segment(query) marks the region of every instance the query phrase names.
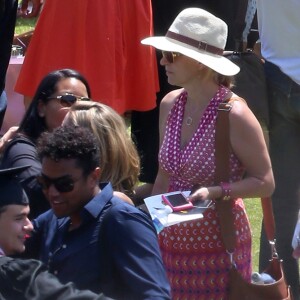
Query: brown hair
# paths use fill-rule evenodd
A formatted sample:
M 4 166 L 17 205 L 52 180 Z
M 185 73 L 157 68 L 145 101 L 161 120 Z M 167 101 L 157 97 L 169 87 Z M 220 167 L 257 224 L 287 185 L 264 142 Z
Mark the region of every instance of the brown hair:
M 137 183 L 140 170 L 140 162 L 138 154 L 134 144 L 127 130 L 124 120 L 118 113 L 108 106 L 103 104 L 90 101 L 92 102 L 78 102 L 72 106 L 63 123 L 63 125 L 83 126 L 92 130 L 98 142 L 101 155 L 101 170 L 100 181 L 110 181 L 115 190 L 123 192 L 129 196 L 134 195 L 134 188 Z

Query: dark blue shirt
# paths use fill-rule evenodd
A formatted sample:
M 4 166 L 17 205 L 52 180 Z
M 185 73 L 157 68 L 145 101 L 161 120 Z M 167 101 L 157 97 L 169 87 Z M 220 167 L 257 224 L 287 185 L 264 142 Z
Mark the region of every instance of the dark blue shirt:
M 145 213 L 113 196 L 113 191 L 110 184 L 105 184 L 103 188 L 91 201 L 86 204 L 81 213 L 82 222 L 79 228 L 68 232 L 70 217 L 58 219 L 51 210 L 43 214 L 33 221 L 35 231 L 26 244 L 26 251 L 29 256 L 38 258 L 45 263 L 54 274 L 64 283 L 73 281 L 79 289 L 89 289 L 97 293 L 102 292 L 110 297 L 118 299 L 170 299 L 170 289 L 160 254 L 156 233 L 151 220 Z

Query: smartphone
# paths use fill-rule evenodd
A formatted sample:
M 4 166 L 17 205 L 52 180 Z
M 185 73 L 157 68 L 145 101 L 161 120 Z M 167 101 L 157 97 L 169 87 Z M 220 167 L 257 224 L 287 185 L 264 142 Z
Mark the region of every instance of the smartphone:
M 189 201 L 187 199 L 181 192 L 177 192 L 179 193 L 168 195 L 162 195 L 163 202 L 171 207 L 174 212 L 182 211 L 191 209 L 194 207 L 192 203 Z

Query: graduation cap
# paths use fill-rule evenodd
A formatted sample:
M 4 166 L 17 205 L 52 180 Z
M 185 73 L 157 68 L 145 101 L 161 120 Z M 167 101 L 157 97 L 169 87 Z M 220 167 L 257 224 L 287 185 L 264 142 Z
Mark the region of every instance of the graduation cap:
M 4 169 L 0 169 L 0 208 L 7 205 L 29 205 L 28 198 L 22 186 L 17 177 L 20 173 L 31 166 L 27 165 L 26 166 Z

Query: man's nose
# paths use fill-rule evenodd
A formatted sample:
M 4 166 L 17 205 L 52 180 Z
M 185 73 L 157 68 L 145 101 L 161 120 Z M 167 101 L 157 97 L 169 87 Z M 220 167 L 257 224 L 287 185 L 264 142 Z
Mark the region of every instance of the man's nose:
M 46 195 L 51 196 L 56 196 L 60 194 L 60 193 L 56 188 L 54 184 L 50 184 L 46 192 Z
M 26 219 L 26 224 L 24 225 L 24 229 L 28 232 L 34 231 L 33 230 L 33 225 L 29 219 L 27 217 Z

